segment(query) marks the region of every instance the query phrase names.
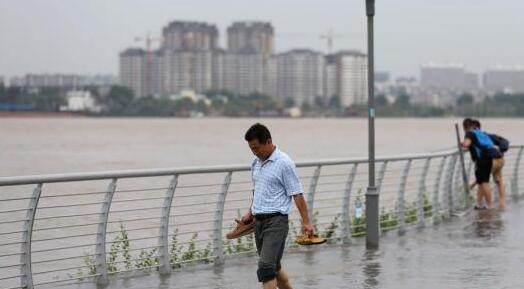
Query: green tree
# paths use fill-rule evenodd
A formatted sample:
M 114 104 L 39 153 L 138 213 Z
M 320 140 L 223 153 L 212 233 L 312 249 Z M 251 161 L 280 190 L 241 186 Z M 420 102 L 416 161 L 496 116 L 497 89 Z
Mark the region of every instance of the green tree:
M 275 103 L 273 99 L 270 96 L 262 94 L 257 93 L 253 93 L 248 96 L 248 98 L 250 103 L 249 105 L 257 112 L 261 111 L 262 110 L 271 110 L 275 108 Z
M 311 111 L 312 109 L 311 105 L 309 103 L 305 102 L 304 102 L 301 107 L 301 109 L 303 113 L 307 113 Z
M 195 104 L 192 99 L 187 97 L 182 97 L 184 98 L 176 99 L 174 103 L 175 115 L 184 116 L 188 116 L 190 111 L 195 109 L 194 108 Z
M 6 89 L 3 83 L 0 83 L 0 103 L 5 103 L 6 97 Z
M 33 103 L 38 111 L 59 111 L 60 106 L 67 103 L 66 99 L 62 92 L 57 88 L 42 88 L 39 93 L 32 95 Z
M 172 115 L 174 110 L 171 102 L 169 99 L 163 98 L 158 99 L 151 96 L 143 97 L 138 99 L 134 101 L 130 107 L 128 107 L 127 112 L 132 115 L 155 116 L 161 116 Z
M 215 94 L 211 95 L 206 95 L 211 102 L 211 109 L 218 111 L 224 110 L 223 109 L 225 105 L 228 101 L 229 100 L 229 96 L 224 95 L 220 94 Z
M 375 98 L 375 105 L 378 106 L 387 106 L 388 104 L 387 98 L 386 98 L 384 94 L 377 94 Z
M 341 101 L 339 96 L 338 95 L 334 95 L 329 99 L 329 103 L 328 104 L 330 108 L 340 108 L 341 106 Z
M 325 102 L 324 98 L 320 97 L 321 96 L 316 96 L 314 100 L 314 102 L 315 106 L 320 107 L 325 107 Z
M 196 110 L 205 114 L 207 114 L 209 110 L 208 106 L 204 100 L 201 99 L 196 103 L 195 108 Z
M 290 98 L 285 98 L 285 107 L 288 108 L 294 107 L 295 105 L 294 99 Z
M 27 103 L 27 100 L 23 100 L 25 93 L 21 87 L 11 86 L 9 87 L 8 87 L 5 93 L 5 102 L 8 103 L 14 104 L 23 103 Z
M 473 96 L 470 94 L 462 94 L 457 98 L 456 103 L 458 106 L 462 106 L 469 105 L 473 104 Z
M 400 108 L 409 108 L 410 104 L 410 97 L 407 93 L 403 92 L 401 92 L 397 97 L 395 101 L 395 106 L 399 107 Z
M 106 102 L 107 108 L 110 114 L 122 115 L 125 114 L 128 109 L 128 107 L 132 104 L 134 97 L 132 90 L 126 87 L 122 86 L 112 86 L 107 97 Z

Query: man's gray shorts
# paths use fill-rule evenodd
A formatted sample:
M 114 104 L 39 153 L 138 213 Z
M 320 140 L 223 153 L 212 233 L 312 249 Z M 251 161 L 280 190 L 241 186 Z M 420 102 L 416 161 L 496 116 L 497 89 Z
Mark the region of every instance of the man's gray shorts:
M 257 274 L 259 282 L 266 282 L 275 278 L 277 273 L 281 267 L 281 260 L 282 258 L 289 227 L 288 226 L 288 216 L 283 214 L 275 213 L 276 214 L 255 215 L 255 238 L 257 250 L 259 258 Z

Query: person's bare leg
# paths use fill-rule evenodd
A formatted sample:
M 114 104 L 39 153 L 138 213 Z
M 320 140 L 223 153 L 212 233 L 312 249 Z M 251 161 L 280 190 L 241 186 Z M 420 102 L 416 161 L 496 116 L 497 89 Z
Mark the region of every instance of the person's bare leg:
M 476 203 L 477 208 L 482 208 L 482 202 L 484 193 L 483 192 L 481 187 L 480 185 L 477 189 L 477 194 Z
M 289 279 L 286 272 L 285 272 L 283 268 L 281 268 L 277 273 L 276 280 L 277 278 L 277 285 L 279 289 L 293 289 L 290 284 Z
M 277 279 L 275 278 L 273 279 L 263 283 L 263 289 L 276 289 L 277 287 Z
M 499 193 L 499 209 L 504 209 L 505 207 L 505 188 L 504 183 L 502 179 L 498 179 L 500 180 L 495 180 L 496 186 L 497 184 L 497 189 Z
M 491 188 L 489 183 L 488 182 L 484 182 L 484 183 L 479 184 L 479 190 L 481 191 L 481 195 L 483 196 L 486 203 L 487 208 L 490 209 L 492 208 L 492 203 Z
M 504 166 L 505 162 L 504 158 L 499 158 L 497 159 L 493 159 L 492 166 L 492 175 L 495 183 L 497 187 L 497 189 L 499 196 L 499 209 L 504 209 L 505 207 L 505 188 L 503 180 L 502 170 Z

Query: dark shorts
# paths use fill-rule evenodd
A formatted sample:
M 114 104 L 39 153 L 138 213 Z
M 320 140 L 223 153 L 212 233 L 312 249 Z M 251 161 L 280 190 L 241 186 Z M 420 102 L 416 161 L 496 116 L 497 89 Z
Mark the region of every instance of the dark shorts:
M 478 184 L 485 183 L 489 183 L 492 167 L 492 158 L 490 157 L 482 157 L 478 159 L 477 158 L 475 173 L 476 181 Z
M 257 250 L 259 258 L 257 274 L 259 282 L 266 282 L 275 278 L 281 267 L 281 261 L 284 250 L 289 227 L 288 226 L 288 215 L 276 214 L 268 217 L 255 215 L 255 238 Z

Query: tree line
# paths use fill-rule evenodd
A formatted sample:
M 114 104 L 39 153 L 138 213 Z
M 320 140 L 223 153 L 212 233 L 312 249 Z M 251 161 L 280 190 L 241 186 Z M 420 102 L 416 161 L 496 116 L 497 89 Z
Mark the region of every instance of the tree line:
M 207 116 L 226 116 L 237 117 L 260 116 L 285 116 L 287 109 L 294 107 L 295 103 L 291 99 L 281 100 L 267 95 L 256 93 L 245 96 L 235 95 L 227 91 L 207 91 L 204 98 L 177 97 L 177 98 L 145 96 L 137 99 L 129 88 L 121 86 L 112 86 L 105 90 L 95 87 L 86 87 L 82 89 L 90 91 L 97 104 L 101 106 L 103 110 L 95 115 L 118 116 L 172 116 L 185 117 L 194 115 Z M 514 94 L 500 93 L 487 97 L 482 102 L 475 102 L 473 96 L 469 94 L 461 94 L 453 105 L 442 107 L 418 104 L 412 104 L 410 95 L 404 92 L 400 92 L 391 103 L 384 95 L 379 94 L 375 96 L 376 115 L 386 117 L 433 117 L 456 116 L 497 117 L 524 117 L 524 93 Z M 6 87 L 0 83 L 0 110 L 20 110 L 50 112 L 58 112 L 62 106 L 67 105 L 67 100 L 65 91 L 58 88 L 48 88 L 34 89 L 12 86 Z M 349 107 L 341 107 L 340 100 L 336 95 L 326 100 L 317 96 L 312 104 L 304 103 L 301 107 L 302 115 L 312 117 L 318 116 L 339 117 L 345 117 L 349 116 L 362 117 L 367 116 L 367 104 L 353 105 Z

